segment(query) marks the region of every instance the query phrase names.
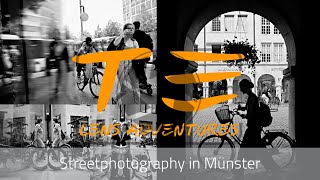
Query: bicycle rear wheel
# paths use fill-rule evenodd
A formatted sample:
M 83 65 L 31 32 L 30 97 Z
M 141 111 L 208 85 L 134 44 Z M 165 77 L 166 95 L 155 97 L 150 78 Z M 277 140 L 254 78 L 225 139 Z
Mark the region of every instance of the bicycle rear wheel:
M 235 147 L 231 139 L 226 136 L 222 136 L 210 135 L 201 141 L 198 147 L 197 152 L 198 159 L 203 166 L 207 167 L 208 163 L 210 163 L 210 165 L 213 160 L 218 160 L 216 161 L 223 160 L 234 160 L 235 156 Z
M 68 158 L 67 153 L 63 150 L 65 149 L 59 148 L 53 148 L 48 151 L 48 165 L 51 169 L 56 170 L 61 170 L 59 169 L 64 168 L 61 162 L 64 162 L 64 164 L 67 164 L 68 160 Z
M 262 139 L 267 143 L 265 147 L 269 148 L 269 152 L 271 153 L 273 159 L 277 165 L 281 168 L 285 168 L 289 166 L 292 162 L 294 160 L 295 154 L 295 142 L 286 134 L 282 132 L 276 132 L 274 133 L 270 132 L 272 133 L 265 135 L 267 136 Z
M 101 85 L 102 83 L 103 73 L 100 72 L 96 70 L 96 74 L 95 72 L 93 76 L 90 80 L 89 87 L 90 85 L 90 90 L 93 96 L 97 98 L 98 98 L 100 90 Z

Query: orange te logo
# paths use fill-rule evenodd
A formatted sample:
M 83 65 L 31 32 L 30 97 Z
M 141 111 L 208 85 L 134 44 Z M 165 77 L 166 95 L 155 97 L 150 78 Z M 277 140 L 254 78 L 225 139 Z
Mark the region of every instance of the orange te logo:
M 109 99 L 112 92 L 113 85 L 115 81 L 120 62 L 126 60 L 138 60 L 148 58 L 151 56 L 151 51 L 146 48 L 138 48 L 136 49 L 117 50 L 111 51 L 99 52 L 78 56 L 73 57 L 72 61 L 83 64 L 92 63 L 105 62 L 107 63 L 104 72 L 104 74 L 100 90 L 97 107 L 99 112 L 103 111 L 106 107 Z M 223 95 L 200 100 L 183 101 L 166 98 L 162 98 L 163 102 L 169 107 L 173 109 L 186 112 L 190 112 L 207 108 L 221 102 L 223 102 L 236 97 L 238 95 L 232 94 L 227 95 Z M 210 82 L 240 76 L 240 72 L 225 72 L 221 73 L 213 73 L 191 74 L 174 75 L 170 76 L 166 76 L 166 79 L 172 83 L 177 84 L 185 84 L 205 82 Z M 175 56 L 179 58 L 184 60 L 195 61 L 216 61 L 237 60 L 245 58 L 242 54 L 226 54 L 204 53 L 194 52 L 172 51 L 171 53 Z

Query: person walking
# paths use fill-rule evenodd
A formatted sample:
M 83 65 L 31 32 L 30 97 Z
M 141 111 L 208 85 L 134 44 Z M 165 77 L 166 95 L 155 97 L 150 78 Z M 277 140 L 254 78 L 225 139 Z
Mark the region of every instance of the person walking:
M 133 35 L 133 37 L 138 43 L 140 48 L 148 48 L 152 53 L 153 49 L 153 42 L 152 38 L 148 34 L 141 30 L 140 29 L 140 22 L 138 21 L 136 21 L 132 23 L 135 27 L 135 31 Z M 145 72 L 145 68 L 146 64 L 150 59 L 151 58 L 147 58 L 138 61 L 134 61 L 133 60 L 132 65 L 135 70 L 137 78 L 138 76 L 139 82 L 139 88 L 145 89 L 148 87 L 147 78 Z
M 138 88 L 139 79 L 137 78 L 136 69 L 134 69 L 131 61 L 121 61 L 119 67 L 117 74 L 118 80 L 120 84 L 120 89 L 112 99 L 112 104 L 117 104 L 120 99 L 129 92 L 129 87 L 128 87 L 130 84 L 133 91 L 134 102 L 138 104 L 140 100 L 140 92 Z M 134 32 L 134 28 L 133 24 L 129 23 L 128 23 L 124 25 L 123 29 L 123 33 L 114 40 L 112 45 L 116 47 L 116 50 L 130 49 L 135 48 L 139 48 L 139 44 L 138 43 L 133 37 Z M 138 99 L 135 97 L 138 96 Z

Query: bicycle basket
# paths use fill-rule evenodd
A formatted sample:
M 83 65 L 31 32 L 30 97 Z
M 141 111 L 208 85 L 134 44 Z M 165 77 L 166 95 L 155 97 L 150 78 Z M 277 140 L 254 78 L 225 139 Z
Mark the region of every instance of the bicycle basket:
M 232 118 L 229 110 L 229 106 L 228 105 L 224 105 L 222 106 L 221 106 L 217 108 L 216 107 L 215 113 L 218 119 L 221 124 L 225 124 L 232 121 Z

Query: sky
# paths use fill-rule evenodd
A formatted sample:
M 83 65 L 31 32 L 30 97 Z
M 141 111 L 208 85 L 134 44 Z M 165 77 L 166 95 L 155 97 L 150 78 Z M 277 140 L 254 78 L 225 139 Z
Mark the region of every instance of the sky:
M 83 27 L 84 31 L 88 31 L 92 35 L 94 35 L 94 32 L 98 25 L 102 28 L 104 28 L 109 20 L 117 21 L 123 25 L 123 13 L 122 0 L 81 0 L 81 2 L 85 9 L 85 13 L 87 13 L 89 17 L 88 21 L 83 22 Z M 64 0 L 62 3 L 62 27 L 67 26 L 73 35 L 77 36 L 81 33 L 80 12 L 80 0 Z

